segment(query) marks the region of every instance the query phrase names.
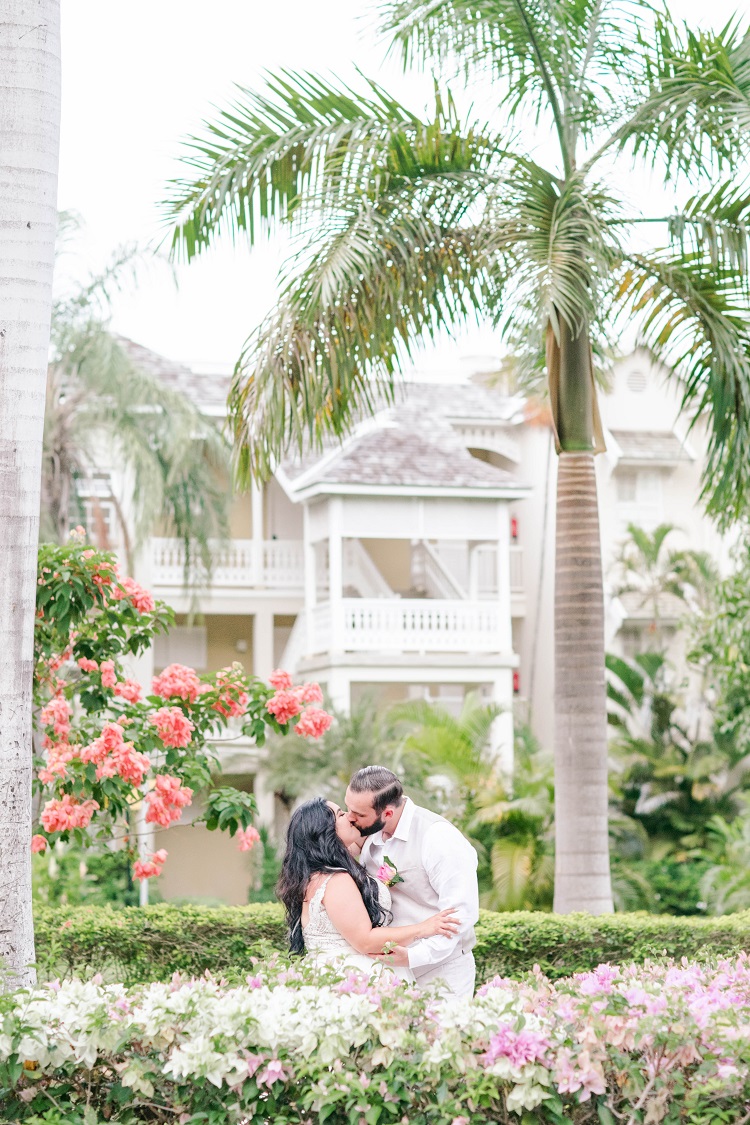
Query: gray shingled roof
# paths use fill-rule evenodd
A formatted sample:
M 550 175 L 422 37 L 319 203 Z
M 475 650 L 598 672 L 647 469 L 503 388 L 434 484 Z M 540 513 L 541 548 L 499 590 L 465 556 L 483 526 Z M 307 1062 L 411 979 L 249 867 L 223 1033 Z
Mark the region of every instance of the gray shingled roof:
M 611 434 L 621 451 L 623 460 L 659 462 L 668 462 L 694 459 L 674 432 L 611 430 Z
M 350 484 L 493 489 L 517 485 L 510 473 L 472 457 L 450 425 L 449 418 L 501 422 L 510 420 L 518 411 L 518 401 L 476 384 L 407 383 L 397 390 L 396 405 L 388 408 L 385 402 L 377 420 L 364 423 L 361 430 L 339 444 L 329 443 L 324 450 L 307 450 L 303 456 L 291 455 L 284 464 L 284 472 L 292 483 L 304 474 L 306 483 Z M 212 412 L 225 408 L 231 380 L 229 376 L 202 374 L 123 337 L 117 339 L 135 364 L 170 388 L 183 394 L 199 408 Z
M 156 378 L 170 389 L 181 393 L 200 409 L 212 412 L 225 408 L 231 380 L 229 375 L 205 374 L 195 372 L 185 365 L 167 358 L 127 338 L 118 336 L 119 344 L 136 365 L 142 370 Z
M 510 473 L 475 458 L 459 443 L 445 439 L 447 435 L 442 432 L 433 441 L 427 432 L 419 432 L 416 428 L 390 425 L 364 434 L 350 443 L 334 460 L 326 464 L 315 478 L 319 483 L 360 484 L 379 486 L 446 487 L 492 489 L 516 484 Z

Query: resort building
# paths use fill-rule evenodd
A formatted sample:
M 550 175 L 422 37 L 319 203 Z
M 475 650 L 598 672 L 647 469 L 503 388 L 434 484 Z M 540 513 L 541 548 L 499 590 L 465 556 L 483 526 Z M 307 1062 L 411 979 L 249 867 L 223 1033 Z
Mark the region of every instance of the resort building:
M 196 573 L 188 590 L 180 541 L 152 538 L 141 555 L 137 577 L 178 612 L 177 624 L 137 669 L 143 681 L 172 661 L 211 671 L 238 660 L 261 678 L 277 666 L 322 684 L 332 705 L 346 711 L 366 693 L 384 702 L 420 697 L 457 709 L 469 690 L 504 707 L 493 728 L 492 749 L 504 767 L 512 762 L 514 714 L 530 724 L 545 745 L 552 742 L 554 553 L 556 456 L 546 415 L 520 397 L 474 381 L 408 382 L 394 403 L 360 425 L 343 443 L 285 460 L 268 483 L 232 500 L 229 542 L 216 545 L 210 585 Z M 725 564 L 723 544 L 698 504 L 705 440 L 702 430 L 679 418 L 678 395 L 644 353 L 638 352 L 618 363 L 611 391 L 601 402 L 608 451 L 597 459 L 605 580 L 630 522 L 649 530 L 666 521 L 681 529 L 682 544 L 705 550 Z M 154 841 L 170 850 L 170 862 L 159 882 L 164 896 L 243 902 L 248 894 L 248 860 L 226 836 L 191 827 L 188 819 Z M 224 412 L 229 379 L 194 372 L 126 341 L 135 361 L 219 419 Z M 263 783 L 263 751 L 238 737 L 219 748 L 228 782 L 256 793 L 262 822 L 279 830 L 284 811 Z M 628 656 L 643 644 L 649 617 L 637 597 L 614 597 L 607 586 L 607 647 Z M 117 476 L 102 469 L 100 506 Z M 666 616 L 661 626 L 673 630 L 678 622 Z

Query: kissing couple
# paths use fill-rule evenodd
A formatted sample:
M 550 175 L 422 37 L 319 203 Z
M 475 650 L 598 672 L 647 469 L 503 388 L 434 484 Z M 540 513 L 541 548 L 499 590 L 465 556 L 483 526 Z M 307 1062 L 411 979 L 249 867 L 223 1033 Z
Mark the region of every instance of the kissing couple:
M 299 805 L 288 826 L 286 849 L 277 891 L 286 911 L 291 952 L 310 956 L 315 962 L 371 971 L 377 963 L 388 966 L 398 977 L 421 986 L 439 981 L 453 995 L 472 997 L 475 983 L 474 928 L 478 915 L 477 854 L 465 838 L 447 819 L 415 804 L 404 792 L 399 778 L 387 768 L 373 764 L 358 771 L 349 781 L 344 809 L 319 797 Z

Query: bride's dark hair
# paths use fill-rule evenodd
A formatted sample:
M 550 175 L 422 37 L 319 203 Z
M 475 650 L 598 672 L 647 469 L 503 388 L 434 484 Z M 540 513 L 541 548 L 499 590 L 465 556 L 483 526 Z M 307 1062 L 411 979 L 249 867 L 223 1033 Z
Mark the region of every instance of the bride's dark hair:
M 373 927 L 384 925 L 388 920 L 379 902 L 377 883 L 352 856 L 336 834 L 334 813 L 322 797 L 304 802 L 292 815 L 287 832 L 286 848 L 276 892 L 286 911 L 291 953 L 305 953 L 301 919 L 303 900 L 311 877 L 316 873 L 344 871 L 352 876 L 361 894 Z

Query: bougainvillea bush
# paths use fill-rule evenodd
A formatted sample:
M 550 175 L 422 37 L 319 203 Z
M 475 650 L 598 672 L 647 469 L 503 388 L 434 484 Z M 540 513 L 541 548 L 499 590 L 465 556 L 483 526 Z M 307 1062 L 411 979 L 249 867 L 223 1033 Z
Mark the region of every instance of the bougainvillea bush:
M 204 677 L 180 663 L 171 665 L 154 678 L 146 695 L 138 680 L 127 675 L 125 662 L 142 654 L 173 620 L 171 611 L 130 578 L 120 575 L 114 555 L 88 547 L 79 529 L 65 546 L 45 545 L 40 549 L 35 638 L 34 696 L 38 749 L 36 785 L 39 824 L 30 846 L 38 853 L 60 839 L 82 845 L 120 840 L 133 852 L 135 878 L 157 877 L 168 855 L 165 849 L 134 859 L 132 811 L 141 804 L 146 822 L 164 828 L 179 820 L 197 790 L 211 786 L 202 820 L 208 829 L 228 830 L 246 851 L 259 839 L 252 822 L 256 807 L 251 795 L 213 784 L 220 767 L 215 743 L 231 726 L 232 737 L 242 733 L 262 745 L 268 730 L 316 738 L 329 727 L 332 718 L 319 706 L 323 697 L 317 684 L 294 685 L 287 673 L 275 672 L 269 685 L 247 675 L 239 663 Z
M 742 1121 L 750 1110 L 750 965 L 745 956 L 702 966 L 689 962 L 617 968 L 609 965 L 553 983 L 537 971 L 521 981 L 498 977 L 481 988 L 473 1000 L 446 999 L 399 984 L 387 973 L 377 981 L 358 974 L 323 976 L 302 965 L 259 965 L 242 987 L 229 987 L 210 977 L 133 988 L 74 980 L 0 998 L 0 1103 L 5 1121 L 83 1125 L 105 1121 L 303 1125 L 484 1125 L 488 1122 L 577 1122 L 581 1125 L 688 1122 L 697 1125 Z

